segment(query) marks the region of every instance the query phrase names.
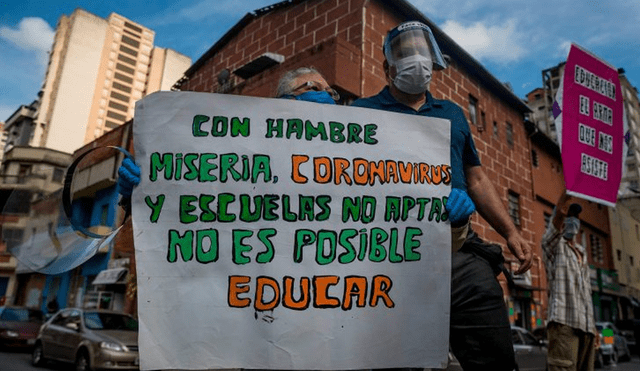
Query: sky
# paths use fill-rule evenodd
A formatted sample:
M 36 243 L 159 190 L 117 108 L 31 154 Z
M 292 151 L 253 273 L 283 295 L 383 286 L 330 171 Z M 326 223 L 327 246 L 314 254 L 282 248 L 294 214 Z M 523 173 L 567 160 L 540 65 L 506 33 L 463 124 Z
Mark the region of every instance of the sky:
M 498 80 L 509 83 L 518 97 L 524 99 L 527 93 L 542 85 L 541 71 L 565 60 L 571 43 L 576 43 L 617 68 L 624 68 L 628 79 L 636 88 L 640 83 L 640 1 L 556 0 L 524 1 L 516 0 L 408 0 L 411 4 L 431 20 L 492 73 Z M 235 24 L 248 12 L 279 2 L 279 0 L 166 0 L 149 1 L 129 0 L 94 1 L 75 0 L 0 0 L 0 121 L 6 121 L 19 106 L 29 104 L 36 98 L 43 80 L 57 21 L 63 15 L 70 15 L 75 8 L 82 8 L 104 19 L 114 12 L 155 30 L 155 46 L 173 49 L 189 57 L 195 62 Z

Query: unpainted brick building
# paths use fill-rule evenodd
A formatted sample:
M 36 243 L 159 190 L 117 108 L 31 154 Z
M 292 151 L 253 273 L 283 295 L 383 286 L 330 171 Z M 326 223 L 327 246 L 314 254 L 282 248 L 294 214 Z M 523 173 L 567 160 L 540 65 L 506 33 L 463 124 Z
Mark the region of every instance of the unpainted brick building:
M 436 98 L 452 100 L 463 108 L 469 120 L 483 166 L 524 238 L 531 242 L 536 255 L 540 257 L 540 248 L 534 235 L 534 202 L 530 145 L 524 125 L 524 116 L 530 110 L 508 87 L 496 78 L 433 23 L 406 1 L 360 0 L 288 0 L 248 13 L 187 70 L 184 76 L 174 87 L 179 90 L 203 92 L 237 94 L 262 97 L 274 97 L 277 81 L 284 72 L 302 66 L 313 66 L 323 74 L 330 85 L 340 92 L 344 105 L 358 98 L 377 94 L 386 84 L 383 68 L 382 44 L 387 31 L 402 21 L 419 20 L 430 26 L 443 53 L 448 57 L 449 68 L 434 73 L 430 90 Z M 516 285 L 510 288 L 502 276 L 505 295 L 511 310 L 513 323 L 529 328 L 541 326 L 546 283 L 541 273 L 542 265 L 538 259 L 531 271 L 521 277 L 515 277 Z M 507 251 L 503 238 L 476 214 L 473 219 L 473 227 L 485 239 L 503 245 L 509 270 L 516 269 L 515 258 Z M 266 64 L 264 58 L 275 55 L 285 57 L 281 63 Z

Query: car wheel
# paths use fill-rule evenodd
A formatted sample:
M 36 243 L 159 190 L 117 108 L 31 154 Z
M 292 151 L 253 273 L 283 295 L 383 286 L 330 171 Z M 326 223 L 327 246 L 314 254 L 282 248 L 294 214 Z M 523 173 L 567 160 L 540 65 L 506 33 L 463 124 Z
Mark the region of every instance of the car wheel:
M 90 363 L 88 353 L 87 355 L 86 351 L 81 351 L 76 358 L 75 367 L 76 371 L 91 371 Z
M 34 347 L 32 354 L 32 362 L 31 360 L 32 365 L 38 367 L 42 366 L 45 362 L 45 359 L 43 355 L 43 348 L 41 343 L 37 343 Z

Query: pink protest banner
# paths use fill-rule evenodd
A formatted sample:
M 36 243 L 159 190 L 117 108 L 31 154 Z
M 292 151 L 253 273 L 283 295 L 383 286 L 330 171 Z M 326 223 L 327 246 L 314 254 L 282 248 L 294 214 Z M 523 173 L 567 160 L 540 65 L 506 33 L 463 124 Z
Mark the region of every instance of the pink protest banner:
M 609 206 L 615 206 L 622 173 L 623 125 L 623 101 L 617 69 L 576 45 L 572 44 L 566 64 L 563 81 L 562 108 L 562 127 L 561 144 L 565 183 L 569 194 Z

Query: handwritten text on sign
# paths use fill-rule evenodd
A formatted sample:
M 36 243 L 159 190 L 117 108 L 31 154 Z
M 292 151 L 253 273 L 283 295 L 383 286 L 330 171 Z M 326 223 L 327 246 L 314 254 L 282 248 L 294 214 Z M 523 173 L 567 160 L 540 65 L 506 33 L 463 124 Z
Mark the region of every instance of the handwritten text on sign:
M 569 193 L 611 206 L 615 205 L 621 178 L 622 156 L 622 130 L 623 122 L 622 99 L 617 70 L 575 45 L 572 45 L 565 69 L 563 84 L 562 111 L 562 156 L 564 168 L 565 182 Z
M 143 369 L 181 368 L 200 369 L 217 368 L 332 369 L 386 367 L 440 367 L 446 360 L 448 321 L 450 250 L 449 227 L 444 207 L 450 184 L 449 121 L 408 116 L 371 110 L 291 101 L 195 93 L 156 93 L 138 103 L 134 128 L 136 159 L 141 166 L 143 180 L 133 195 L 134 230 L 138 270 L 141 360 Z

